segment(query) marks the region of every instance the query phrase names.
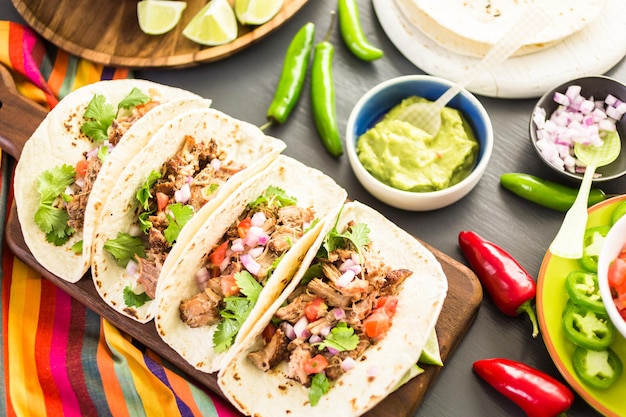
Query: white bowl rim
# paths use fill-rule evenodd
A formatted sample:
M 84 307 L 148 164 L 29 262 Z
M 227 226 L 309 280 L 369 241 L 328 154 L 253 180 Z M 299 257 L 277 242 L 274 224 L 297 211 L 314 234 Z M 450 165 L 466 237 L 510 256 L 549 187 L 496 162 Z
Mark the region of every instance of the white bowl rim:
M 449 87 L 453 86 L 454 82 L 443 78 L 427 75 L 416 74 L 395 77 L 377 84 L 369 90 L 358 100 L 350 114 L 346 126 L 346 147 L 349 158 L 354 162 L 353 167 L 367 177 L 383 191 L 404 197 L 409 197 L 414 200 L 422 200 L 440 198 L 457 193 L 469 184 L 476 184 L 485 171 L 490 159 L 493 149 L 494 139 L 493 128 L 488 113 L 480 101 L 468 90 L 463 88 L 459 93 L 463 95 L 476 107 L 482 118 L 486 121 L 487 138 L 482 157 L 469 175 L 458 183 L 441 190 L 425 192 L 414 192 L 397 189 L 381 182 L 366 170 L 360 162 L 356 153 L 356 139 L 351 132 L 358 112 L 370 98 L 390 85 L 412 81 L 425 81 L 439 83 Z
M 626 216 L 623 216 L 612 226 L 604 240 L 598 260 L 598 280 L 601 296 L 609 317 L 621 334 L 626 338 L 626 320 L 623 319 L 614 303 L 610 288 L 608 282 L 608 270 L 609 266 L 626 245 Z

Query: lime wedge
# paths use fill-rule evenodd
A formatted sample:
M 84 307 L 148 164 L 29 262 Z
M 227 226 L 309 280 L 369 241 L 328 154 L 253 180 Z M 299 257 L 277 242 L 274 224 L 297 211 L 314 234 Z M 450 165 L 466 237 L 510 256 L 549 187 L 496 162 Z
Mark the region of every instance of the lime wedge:
M 267 22 L 279 12 L 285 0 L 235 0 L 235 11 L 237 18 L 242 25 L 260 25 Z
M 182 32 L 185 37 L 197 43 L 204 45 L 213 46 L 225 44 L 236 39 L 238 33 L 237 20 L 233 9 L 227 0 L 212 0 L 195 15 Z
M 151 35 L 158 35 L 166 33 L 175 27 L 179 21 L 183 11 L 186 7 L 186 2 L 182 1 L 156 0 L 142 0 L 137 3 L 137 12 L 139 27 L 145 33 Z
M 417 365 L 417 364 L 413 364 L 406 372 L 401 379 L 397 384 L 394 389 L 394 391 L 403 385 L 416 376 L 422 374 L 425 370 Z
M 433 328 L 429 335 L 418 362 L 423 364 L 443 366 L 443 363 L 441 358 L 440 353 L 439 345 L 435 328 Z

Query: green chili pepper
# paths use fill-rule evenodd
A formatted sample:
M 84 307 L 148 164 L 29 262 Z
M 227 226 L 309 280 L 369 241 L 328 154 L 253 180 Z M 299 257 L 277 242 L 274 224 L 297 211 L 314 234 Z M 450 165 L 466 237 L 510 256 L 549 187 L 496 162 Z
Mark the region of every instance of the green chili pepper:
M 313 116 L 318 133 L 329 153 L 336 157 L 342 155 L 343 150 L 337 122 L 334 85 L 332 73 L 332 63 L 334 52 L 334 47 L 328 40 L 332 31 L 335 19 L 335 15 L 333 10 L 331 24 L 324 40 L 317 44 L 314 49 L 314 54 L 312 68 L 311 79 Z
M 270 122 L 284 123 L 298 100 L 305 80 L 314 38 L 315 28 L 314 24 L 310 22 L 304 25 L 296 34 L 292 40 L 288 48 L 285 56 L 281 75 L 274 98 L 267 111 L 267 117 Z
M 519 173 L 505 173 L 500 176 L 500 183 L 506 189 L 530 201 L 555 210 L 566 212 L 572 205 L 578 193 L 578 189 L 572 188 L 527 174 Z M 601 189 L 592 189 L 589 194 L 588 202 L 588 206 L 601 202 L 607 198 L 606 194 Z
M 572 271 L 567 275 L 565 283 L 566 290 L 573 303 L 584 307 L 592 311 L 600 313 L 607 313 L 601 297 L 600 292 L 597 274 L 593 272 L 578 270 L 576 271 Z
M 583 256 L 578 260 L 582 267 L 591 272 L 597 272 L 598 266 L 598 258 L 605 239 L 611 227 L 603 224 L 602 226 L 598 226 L 587 228 L 584 233 L 583 252 Z
M 338 0 L 338 11 L 341 34 L 348 49 L 357 57 L 366 61 L 372 61 L 381 58 L 384 54 L 382 50 L 374 46 L 368 42 L 364 34 L 359 18 L 357 0 Z
M 606 313 L 598 313 L 569 301 L 563 314 L 562 327 L 565 335 L 570 341 L 576 345 L 587 349 L 600 350 L 608 348 L 615 339 L 615 328 Z
M 623 363 L 615 352 L 610 349 L 596 351 L 579 347 L 573 353 L 572 362 L 574 370 L 578 377 L 585 383 L 596 389 L 606 389 L 612 386 L 620 376 L 623 370 Z

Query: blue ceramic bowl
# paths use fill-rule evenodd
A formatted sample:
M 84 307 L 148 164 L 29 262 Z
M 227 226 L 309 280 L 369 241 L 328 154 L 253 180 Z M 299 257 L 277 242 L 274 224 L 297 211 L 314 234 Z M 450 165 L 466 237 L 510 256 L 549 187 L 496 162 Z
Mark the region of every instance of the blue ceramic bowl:
M 388 80 L 372 88 L 357 102 L 348 119 L 346 130 L 346 145 L 348 157 L 352 168 L 358 180 L 373 196 L 390 205 L 401 209 L 415 211 L 426 211 L 445 207 L 457 201 L 469 193 L 476 185 L 484 173 L 492 153 L 494 140 L 492 124 L 486 110 L 473 94 L 464 89 L 451 100 L 447 106 L 460 110 L 470 125 L 479 143 L 479 152 L 475 166 L 470 174 L 460 182 L 446 189 L 429 192 L 413 192 L 396 189 L 379 181 L 363 167 L 356 153 L 356 144 L 360 136 L 373 126 L 392 108 L 406 98 L 413 96 L 419 96 L 434 101 L 455 83 L 448 80 L 428 75 L 407 75 Z

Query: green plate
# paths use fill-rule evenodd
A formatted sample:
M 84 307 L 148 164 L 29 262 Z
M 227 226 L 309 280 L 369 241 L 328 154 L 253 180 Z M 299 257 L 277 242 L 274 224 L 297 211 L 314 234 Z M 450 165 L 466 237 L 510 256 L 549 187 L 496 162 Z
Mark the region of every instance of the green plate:
M 608 390 L 598 390 L 585 385 L 577 376 L 574 371 L 571 360 L 575 347 L 563 334 L 561 323 L 562 312 L 568 299 L 564 284 L 567 274 L 574 270 L 582 269 L 577 260 L 565 259 L 553 256 L 548 252 L 544 258 L 538 275 L 536 305 L 542 337 L 549 353 L 559 371 L 570 386 L 589 404 L 598 411 L 607 416 L 626 416 L 626 371 L 622 374 L 619 380 Z M 626 199 L 626 194 L 606 200 L 590 208 L 587 226 L 611 225 L 611 215 L 618 204 Z M 626 365 L 626 340 L 618 333 L 614 342 L 611 346 Z

